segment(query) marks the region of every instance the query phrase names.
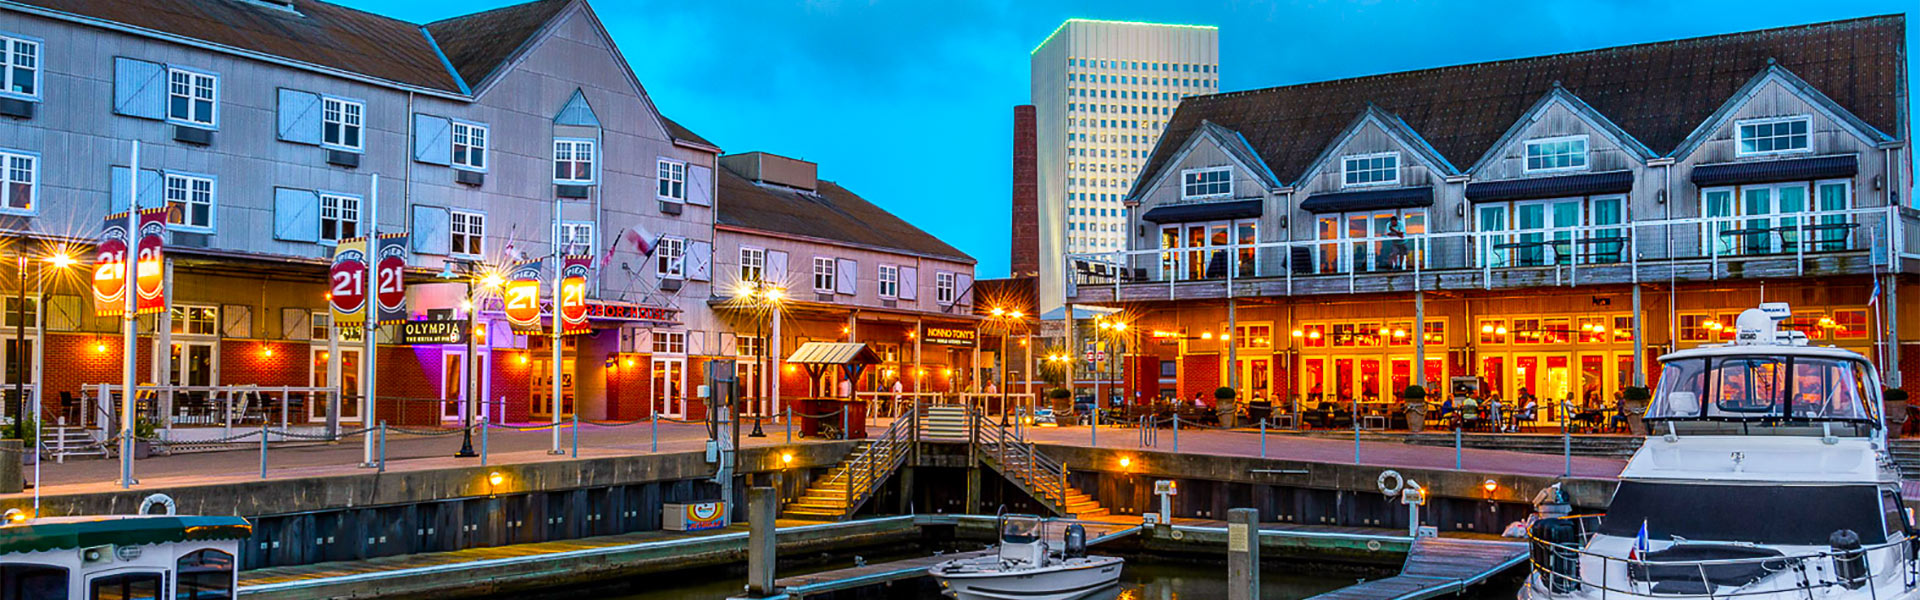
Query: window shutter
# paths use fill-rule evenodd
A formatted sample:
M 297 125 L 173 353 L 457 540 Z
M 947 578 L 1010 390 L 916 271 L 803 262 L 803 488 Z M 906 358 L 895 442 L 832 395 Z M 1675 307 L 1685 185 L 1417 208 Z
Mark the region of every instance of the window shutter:
M 712 187 L 713 173 L 711 168 L 697 165 L 689 165 L 687 175 L 688 181 L 687 202 L 694 205 L 711 206 L 713 196 Z
M 322 118 L 321 99 L 318 94 L 282 88 L 278 92 L 277 134 L 279 139 L 290 142 L 317 145 L 321 142 L 322 130 Z
M 251 314 L 251 307 L 247 305 L 223 304 L 220 308 L 221 337 L 230 338 L 247 338 L 252 337 L 251 327 L 252 323 Z
M 116 57 L 115 62 L 114 100 L 113 109 L 115 113 L 130 116 L 157 120 L 165 118 L 166 85 L 164 65 L 133 59 Z
M 317 242 L 319 233 L 318 195 L 315 191 L 286 188 L 275 188 L 274 209 L 274 237 L 279 240 L 299 242 Z
M 139 175 L 138 188 L 139 208 L 162 208 L 165 204 L 162 188 L 162 174 L 157 170 L 142 169 Z M 124 212 L 128 204 L 127 198 L 129 169 L 125 167 L 115 166 L 111 168 L 110 184 L 112 188 L 110 195 L 112 203 L 108 208 L 107 213 Z
M 83 318 L 82 299 L 79 295 L 51 295 L 47 301 L 49 308 L 46 321 L 47 329 L 54 331 L 73 331 L 79 329 Z
M 685 263 L 687 279 L 697 281 L 711 281 L 711 256 L 712 246 L 710 241 L 695 240 L 688 242 Z
M 449 165 L 451 161 L 450 124 L 448 119 L 421 114 L 414 114 L 414 159 L 420 162 L 439 165 Z
M 917 268 L 910 266 L 901 266 L 899 273 L 899 291 L 898 296 L 900 300 L 917 301 Z
M 788 252 L 768 250 L 766 254 L 766 279 L 778 285 L 788 285 Z
M 836 293 L 850 295 L 857 295 L 857 282 L 858 276 L 857 263 L 854 259 L 838 259 L 835 270 L 836 280 Z
M 450 212 L 448 208 L 435 206 L 415 205 L 412 209 L 411 221 L 412 235 L 412 251 L 417 254 L 444 255 L 450 253 Z
M 310 338 L 310 326 L 311 312 L 309 308 L 293 307 L 282 308 L 281 338 L 289 340 L 305 340 Z
M 973 282 L 973 277 L 968 274 L 956 274 L 956 282 L 955 286 L 956 290 L 955 303 L 959 305 L 972 305 L 974 301 L 972 288 Z

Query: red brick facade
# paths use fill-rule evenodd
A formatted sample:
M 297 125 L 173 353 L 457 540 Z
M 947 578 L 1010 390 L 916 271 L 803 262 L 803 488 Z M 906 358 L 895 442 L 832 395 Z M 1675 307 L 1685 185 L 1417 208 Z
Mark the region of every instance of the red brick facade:
M 1038 234 L 1039 224 L 1036 111 L 1033 105 L 1014 106 L 1012 166 L 1010 275 L 1015 276 L 1033 276 L 1038 274 L 1039 266 Z
M 1160 359 L 1153 355 L 1129 354 L 1124 357 L 1125 378 L 1123 383 L 1126 402 L 1130 404 L 1141 403 L 1149 403 L 1160 395 L 1159 381 Z
M 1214 390 L 1221 386 L 1220 357 L 1215 354 L 1190 354 L 1180 358 L 1177 398 L 1184 401 L 1192 399 L 1198 393 L 1208 403 L 1212 402 Z

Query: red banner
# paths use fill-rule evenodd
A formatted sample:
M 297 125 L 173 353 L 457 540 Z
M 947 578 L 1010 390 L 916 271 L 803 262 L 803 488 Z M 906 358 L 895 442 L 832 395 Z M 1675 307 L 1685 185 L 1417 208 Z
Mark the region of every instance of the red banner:
M 509 274 L 509 280 L 502 289 L 502 307 L 511 327 L 516 331 L 537 331 L 541 324 L 540 290 L 541 284 L 539 274 L 541 260 L 535 259 L 514 265 Z
M 136 314 L 159 313 L 167 308 L 164 293 L 164 248 L 169 208 L 143 209 L 139 216 L 135 272 Z M 124 313 L 128 279 L 126 269 L 128 244 L 126 212 L 106 217 L 101 240 L 96 247 L 93 292 L 97 316 L 118 316 Z
M 408 233 L 380 235 L 374 260 L 378 267 L 378 290 L 376 296 L 378 307 L 378 323 L 382 325 L 400 323 L 408 320 L 405 304 L 406 293 L 404 281 L 404 271 L 407 259 Z
M 366 240 L 361 238 L 338 241 L 329 274 L 329 299 L 332 310 L 332 322 L 336 327 L 362 324 L 365 307 L 367 303 L 366 286 Z
M 569 255 L 564 257 L 563 266 L 560 273 L 561 280 L 560 291 L 560 314 L 563 334 L 588 333 L 586 292 L 588 276 L 591 270 L 592 260 L 591 255 Z

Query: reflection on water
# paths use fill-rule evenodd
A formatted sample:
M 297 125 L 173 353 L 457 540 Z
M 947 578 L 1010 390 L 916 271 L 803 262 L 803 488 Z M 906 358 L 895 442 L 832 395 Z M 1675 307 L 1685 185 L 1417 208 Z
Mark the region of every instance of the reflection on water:
M 1085 600 L 1201 600 L 1227 597 L 1225 563 L 1203 564 L 1171 562 L 1145 562 L 1131 558 L 1122 573 L 1120 586 L 1090 596 Z M 598 597 L 610 600 L 720 600 L 742 592 L 744 573 L 717 570 L 693 576 L 687 572 L 666 577 L 668 582 L 681 582 L 669 588 L 637 584 L 611 594 L 569 594 L 569 598 Z M 1266 600 L 1297 600 L 1354 583 L 1353 577 L 1307 574 L 1304 567 L 1287 565 L 1270 565 L 1262 574 L 1261 599 Z M 836 596 L 836 600 L 930 600 L 942 597 L 930 576 L 911 581 L 899 582 L 891 586 Z M 802 570 L 783 570 L 782 575 L 797 575 Z M 657 585 L 660 579 L 648 578 Z

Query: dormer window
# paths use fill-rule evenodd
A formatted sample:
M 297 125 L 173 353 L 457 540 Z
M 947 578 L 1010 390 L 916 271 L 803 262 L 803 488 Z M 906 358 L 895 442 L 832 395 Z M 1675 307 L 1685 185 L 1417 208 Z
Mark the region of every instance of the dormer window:
M 1525 171 L 1532 172 L 1585 169 L 1588 165 L 1588 136 L 1580 135 L 1540 139 L 1528 141 L 1525 146 L 1526 156 Z
M 1214 167 L 1182 170 L 1182 199 L 1196 199 L 1232 196 L 1231 167 Z
M 1737 155 L 1750 156 L 1802 152 L 1810 150 L 1809 141 L 1810 117 L 1805 115 L 1795 116 L 1745 120 L 1736 123 L 1737 137 Z
M 1343 174 L 1342 187 L 1389 185 L 1398 183 L 1398 152 L 1385 152 L 1381 153 L 1348 156 L 1343 158 Z

